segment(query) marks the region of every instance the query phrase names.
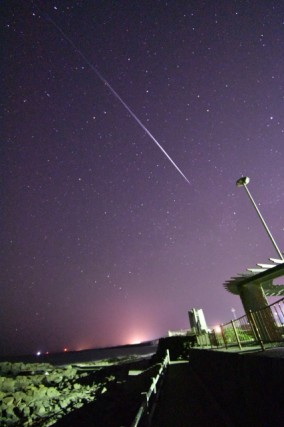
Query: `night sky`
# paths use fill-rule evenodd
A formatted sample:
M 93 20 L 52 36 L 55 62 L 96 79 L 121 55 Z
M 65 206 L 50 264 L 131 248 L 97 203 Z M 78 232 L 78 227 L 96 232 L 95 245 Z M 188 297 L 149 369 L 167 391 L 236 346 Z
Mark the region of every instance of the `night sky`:
M 259 0 L 249 1 L 148 0 L 14 1 L 1 1 L 2 53 L 1 82 L 1 286 L 0 295 L 1 355 L 82 349 L 131 343 L 165 336 L 169 329 L 189 328 L 187 312 L 190 308 L 203 308 L 208 326 L 229 322 L 233 317 L 231 309 L 235 307 L 237 318 L 244 313 L 239 297 L 229 294 L 222 285 L 227 279 L 277 255 L 244 190 L 235 186 L 236 180 L 242 176 L 251 177 L 249 187 L 280 248 L 284 249 L 284 154 L 284 2 Z M 188 179 L 188 183 L 97 74 L 97 69 L 162 146 Z

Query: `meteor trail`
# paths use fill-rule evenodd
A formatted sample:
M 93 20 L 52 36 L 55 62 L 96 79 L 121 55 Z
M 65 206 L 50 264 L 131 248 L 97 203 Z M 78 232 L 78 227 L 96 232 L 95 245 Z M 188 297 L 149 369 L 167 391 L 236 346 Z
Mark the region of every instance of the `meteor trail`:
M 152 140 L 160 149 L 172 164 L 175 168 L 186 181 L 186 182 L 190 184 L 190 182 L 188 179 L 180 169 L 169 155 L 152 134 L 146 127 L 132 110 L 110 84 L 97 69 L 79 49 L 69 37 L 56 23 L 47 13 L 43 13 L 41 9 L 33 2 L 32 3 L 38 10 L 43 16 L 45 16 L 48 21 L 50 21 L 53 26 L 60 32 L 63 37 L 74 49 L 89 66 L 94 72 L 97 76 L 108 88 L 115 97 L 124 107 L 133 118 L 148 135 Z

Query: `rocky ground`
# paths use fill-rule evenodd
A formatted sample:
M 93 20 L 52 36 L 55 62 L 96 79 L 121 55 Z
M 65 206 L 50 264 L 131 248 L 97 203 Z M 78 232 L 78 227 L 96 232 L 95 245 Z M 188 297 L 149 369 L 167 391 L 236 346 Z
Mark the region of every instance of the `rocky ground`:
M 135 393 L 138 408 L 140 394 L 147 385 L 144 380 L 133 380 L 127 375 L 130 369 L 142 363 L 145 368 L 147 362 L 143 361 L 128 360 L 124 358 L 111 361 L 98 362 L 79 365 L 71 365 L 60 367 L 45 363 L 18 363 L 4 362 L 0 363 L 0 412 L 1 426 L 22 426 L 26 427 L 31 426 L 47 427 L 55 424 L 64 425 L 66 420 L 69 426 L 78 424 L 74 421 L 78 416 L 82 418 L 91 411 L 93 418 L 104 417 L 103 407 L 107 406 L 107 414 L 113 401 L 122 396 L 124 390 L 123 404 L 126 404 L 125 398 L 132 398 Z M 140 378 L 151 377 L 150 373 Z M 126 387 L 128 391 L 125 395 Z M 139 382 L 140 386 L 136 387 Z

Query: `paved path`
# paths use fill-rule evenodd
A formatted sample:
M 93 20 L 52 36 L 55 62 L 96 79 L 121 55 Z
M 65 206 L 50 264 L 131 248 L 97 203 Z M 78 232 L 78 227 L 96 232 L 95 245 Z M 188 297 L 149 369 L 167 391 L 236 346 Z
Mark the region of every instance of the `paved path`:
M 173 363 L 169 365 L 165 380 L 152 421 L 151 427 L 230 427 L 234 426 L 228 415 L 222 411 L 218 402 L 214 399 L 214 395 L 208 391 L 201 381 L 192 370 L 189 363 Z

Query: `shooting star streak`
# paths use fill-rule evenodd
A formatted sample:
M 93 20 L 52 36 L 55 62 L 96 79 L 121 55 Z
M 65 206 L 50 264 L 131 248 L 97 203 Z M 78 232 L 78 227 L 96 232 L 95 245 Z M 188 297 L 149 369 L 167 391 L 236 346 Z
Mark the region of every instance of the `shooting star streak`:
M 73 48 L 89 66 L 94 72 L 97 76 L 108 88 L 115 97 L 124 107 L 133 118 L 139 125 L 148 135 L 152 140 L 160 149 L 180 174 L 187 182 L 187 183 L 191 184 L 187 177 L 184 174 L 169 155 L 152 134 L 146 127 L 132 110 L 125 102 L 110 84 L 97 69 L 79 49 L 74 43 L 60 27 L 56 23 L 48 14 L 44 12 L 37 6 L 35 2 L 31 2 L 37 9 L 60 33 L 63 37 Z

